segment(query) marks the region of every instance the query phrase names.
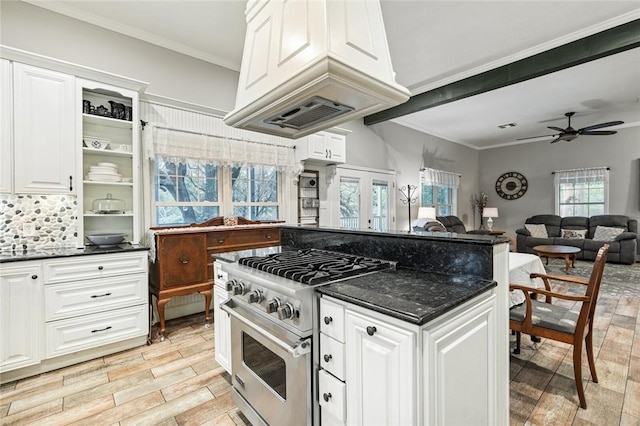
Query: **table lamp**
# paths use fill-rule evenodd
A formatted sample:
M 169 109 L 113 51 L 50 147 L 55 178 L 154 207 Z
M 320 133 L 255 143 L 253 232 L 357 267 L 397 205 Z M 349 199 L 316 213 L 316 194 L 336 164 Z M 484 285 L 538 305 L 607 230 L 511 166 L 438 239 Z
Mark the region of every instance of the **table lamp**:
M 487 227 L 490 232 L 492 230 L 493 222 L 492 218 L 497 217 L 499 217 L 498 213 L 498 209 L 494 207 L 485 207 L 483 210 L 482 216 L 488 218 L 487 223 Z

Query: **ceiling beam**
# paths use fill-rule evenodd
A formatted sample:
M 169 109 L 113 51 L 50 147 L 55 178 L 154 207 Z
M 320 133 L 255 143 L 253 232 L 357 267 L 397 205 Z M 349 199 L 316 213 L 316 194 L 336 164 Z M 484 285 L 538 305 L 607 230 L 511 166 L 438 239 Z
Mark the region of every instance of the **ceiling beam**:
M 411 96 L 408 101 L 395 107 L 364 117 L 364 125 L 370 125 L 382 122 L 482 93 L 497 89 L 538 77 L 631 49 L 640 47 L 640 20 L 635 20 L 630 22 L 517 61 L 426 92 Z

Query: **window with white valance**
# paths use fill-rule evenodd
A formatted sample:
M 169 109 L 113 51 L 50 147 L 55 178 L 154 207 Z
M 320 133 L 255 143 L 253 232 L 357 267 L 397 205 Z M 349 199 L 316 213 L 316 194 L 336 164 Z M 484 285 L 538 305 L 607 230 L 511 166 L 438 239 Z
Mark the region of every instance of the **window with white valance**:
M 143 130 L 144 156 L 149 161 L 153 203 L 153 226 L 171 226 L 202 222 L 216 216 L 240 216 L 253 220 L 281 220 L 285 199 L 283 195 L 290 182 L 296 179 L 302 168 L 296 161 L 293 141 L 279 137 L 255 133 L 227 126 L 220 118 L 197 113 L 147 103 L 143 108 L 151 119 L 161 118 L 162 122 L 149 121 Z
M 558 170 L 554 172 L 555 201 L 555 213 L 563 217 L 570 216 L 579 216 L 590 217 L 594 215 L 608 214 L 609 208 L 609 169 L 606 167 L 596 167 L 592 168 L 585 168 L 565 170 Z
M 437 216 L 456 215 L 457 211 L 457 192 L 460 182 L 460 174 L 429 168 L 421 169 L 420 177 L 421 183 L 421 207 L 435 207 Z

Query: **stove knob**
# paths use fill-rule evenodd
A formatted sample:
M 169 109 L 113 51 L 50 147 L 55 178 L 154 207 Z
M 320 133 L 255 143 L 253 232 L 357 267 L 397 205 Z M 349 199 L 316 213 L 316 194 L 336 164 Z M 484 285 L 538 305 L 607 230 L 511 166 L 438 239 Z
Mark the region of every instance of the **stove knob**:
M 278 309 L 278 317 L 281 321 L 282 320 L 289 318 L 293 317 L 294 308 L 292 304 L 291 303 L 287 303 Z
M 277 312 L 277 311 L 280 306 L 280 301 L 278 298 L 274 298 L 270 300 L 269 300 L 266 307 L 266 312 L 268 313 L 272 313 Z
M 242 281 L 238 281 L 240 282 L 237 282 L 232 285 L 232 289 L 233 295 L 243 295 L 245 292 L 245 286 L 243 282 Z
M 233 288 L 237 281 L 234 279 L 227 281 L 225 284 L 226 291 L 231 292 Z
M 262 301 L 263 299 L 263 295 L 261 290 L 257 289 L 252 292 L 249 295 L 248 299 L 250 303 L 258 303 Z

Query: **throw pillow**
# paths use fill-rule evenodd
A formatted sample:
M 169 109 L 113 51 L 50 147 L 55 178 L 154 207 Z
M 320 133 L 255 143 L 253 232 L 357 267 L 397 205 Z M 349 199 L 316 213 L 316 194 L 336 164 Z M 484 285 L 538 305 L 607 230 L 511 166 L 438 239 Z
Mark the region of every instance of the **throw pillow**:
M 626 231 L 624 228 L 609 227 L 601 226 L 597 226 L 594 235 L 593 240 L 604 241 L 614 241 L 617 236 Z
M 561 238 L 568 239 L 585 239 L 587 230 L 580 230 L 562 229 L 561 232 Z
M 539 238 L 548 238 L 547 230 L 545 225 L 543 224 L 525 224 L 525 228 L 530 232 L 532 237 Z

